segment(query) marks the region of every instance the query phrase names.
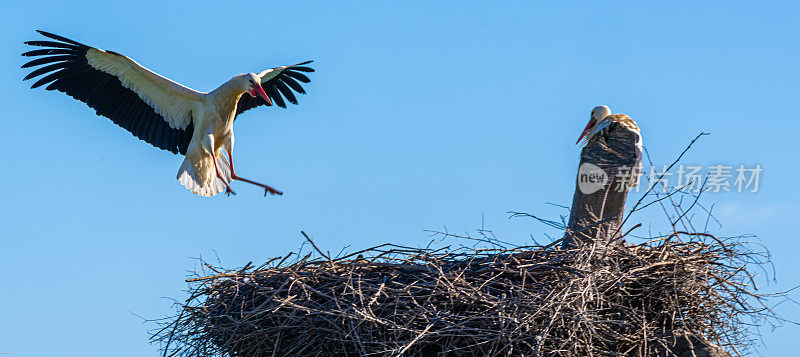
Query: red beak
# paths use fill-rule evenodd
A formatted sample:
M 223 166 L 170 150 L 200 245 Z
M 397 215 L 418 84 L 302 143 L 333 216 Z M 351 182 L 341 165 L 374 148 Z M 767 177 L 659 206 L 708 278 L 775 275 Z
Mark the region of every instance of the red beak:
M 582 138 L 587 134 L 590 129 L 595 123 L 595 121 L 594 120 L 590 120 L 587 124 L 579 138 L 576 143 L 577 146 L 578 142 L 579 144 Z
M 274 105 L 273 104 L 271 100 L 260 85 L 255 85 L 251 93 L 254 92 L 256 93 L 266 101 L 268 106 Z

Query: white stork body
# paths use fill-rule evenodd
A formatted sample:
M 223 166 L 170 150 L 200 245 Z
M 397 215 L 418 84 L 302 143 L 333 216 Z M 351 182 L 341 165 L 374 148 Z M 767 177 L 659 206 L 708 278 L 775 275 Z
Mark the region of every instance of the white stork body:
M 299 72 L 314 72 L 310 67 L 302 67 L 310 61 L 291 66 L 276 67 L 257 74 L 253 73 L 237 75 L 212 92 L 200 92 L 184 86 L 147 69 L 129 58 L 115 52 L 101 50 L 52 34 L 40 31 L 42 35 L 58 41 L 30 41 L 25 44 L 48 48 L 26 52 L 22 56 L 42 56 L 25 64 L 23 68 L 49 64 L 32 71 L 24 80 L 47 74 L 31 87 L 49 84 L 45 89 L 62 91 L 95 109 L 98 115 L 107 117 L 139 138 L 161 149 L 187 155 L 178 172 L 178 180 L 194 193 L 204 196 L 212 196 L 222 192 L 233 193 L 229 184 L 234 178 L 263 187 L 266 193 L 282 194 L 271 187 L 239 177 L 233 169 L 232 154 L 234 140 L 233 123 L 239 113 L 260 105 L 272 106 L 273 102 L 285 108 L 284 96 L 290 103 L 298 104 L 292 90 L 305 94 L 298 82 L 309 83 L 308 77 Z
M 618 122 L 621 126 L 636 135 L 636 148 L 638 161 L 631 169 L 632 174 L 628 187 L 634 187 L 638 185 L 641 173 L 641 161 L 643 149 L 643 142 L 641 133 L 639 127 L 635 121 L 627 115 L 623 114 L 612 114 L 610 108 L 604 105 L 601 105 L 594 108 L 591 113 L 590 119 L 581 135 L 576 143 L 581 143 L 581 146 L 585 146 L 590 140 L 594 136 L 614 122 Z
M 229 82 L 220 87 L 223 91 L 216 90 L 204 95 L 201 101 L 197 103 L 193 111 L 197 113 L 197 118 L 192 138 L 187 149 L 186 157 L 178 173 L 178 181 L 193 192 L 203 196 L 211 196 L 227 189 L 225 182 L 232 182 L 230 163 L 222 151 L 223 147 L 227 152 L 232 152 L 234 138 L 232 128 L 235 115 L 236 103 L 242 93 L 237 94 L 227 86 Z M 221 178 L 217 176 L 217 170 L 219 171 Z M 214 162 L 216 157 L 216 167 Z

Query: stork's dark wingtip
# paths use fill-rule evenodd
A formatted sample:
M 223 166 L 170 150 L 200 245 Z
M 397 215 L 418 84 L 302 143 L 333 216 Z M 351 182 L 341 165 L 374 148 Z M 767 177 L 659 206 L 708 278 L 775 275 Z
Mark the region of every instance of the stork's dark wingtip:
M 70 44 L 82 47 L 86 47 L 87 46 L 79 42 L 66 38 L 65 37 L 41 30 L 37 30 L 37 32 L 44 36 L 49 38 L 52 39 Z
M 312 59 L 308 61 L 303 62 L 290 66 L 289 69 L 297 71 L 306 72 L 314 72 L 316 71 L 312 68 L 303 66 L 314 62 Z
M 36 32 L 43 36 L 53 39 L 59 40 L 58 39 L 58 37 L 61 37 L 46 31 L 40 30 L 36 30 Z
M 41 30 L 36 30 L 37 33 L 48 38 L 57 40 L 61 40 L 61 36 L 59 36 L 49 32 Z

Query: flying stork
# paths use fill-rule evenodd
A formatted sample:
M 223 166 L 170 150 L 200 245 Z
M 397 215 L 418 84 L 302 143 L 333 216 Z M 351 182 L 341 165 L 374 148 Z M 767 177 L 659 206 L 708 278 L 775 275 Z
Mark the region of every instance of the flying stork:
M 44 31 L 36 31 L 51 40 L 27 41 L 27 45 L 44 47 L 21 54 L 35 59 L 25 64 L 21 68 L 38 67 L 23 78 L 27 80 L 44 75 L 33 84 L 32 88 L 48 85 L 44 89 L 61 91 L 93 108 L 99 116 L 107 117 L 139 138 L 158 148 L 186 156 L 177 174 L 178 181 L 195 194 L 208 197 L 224 191 L 227 195 L 234 194 L 230 184 L 233 179 L 263 187 L 266 193 L 282 195 L 282 192 L 263 184 L 240 177 L 234 171 L 232 152 L 234 141 L 232 129 L 234 120 L 241 113 L 260 105 L 286 107 L 285 101 L 297 105 L 294 92 L 306 94 L 300 83 L 309 83 L 309 78 L 302 72 L 315 72 L 312 68 L 305 66 L 313 61 L 267 69 L 259 73 L 238 74 L 211 92 L 199 92 L 168 79 L 142 66 L 130 58 L 116 52 L 99 49 Z
M 641 163 L 643 144 L 641 133 L 637 123 L 627 115 L 623 114 L 612 114 L 610 108 L 605 105 L 595 106 L 591 112 L 590 119 L 577 141 L 576 144 L 581 143 L 581 146 L 585 146 L 590 140 L 594 136 L 614 122 L 618 122 L 623 127 L 636 135 L 636 147 L 637 161 L 632 169 L 632 174 L 628 187 L 631 188 L 638 185 L 641 172 Z

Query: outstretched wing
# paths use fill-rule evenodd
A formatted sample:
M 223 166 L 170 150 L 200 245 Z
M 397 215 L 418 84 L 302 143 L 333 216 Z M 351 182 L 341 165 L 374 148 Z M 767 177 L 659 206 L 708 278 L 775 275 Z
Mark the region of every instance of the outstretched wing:
M 286 107 L 284 99 L 293 104 L 298 104 L 293 91 L 305 95 L 305 91 L 298 82 L 305 83 L 309 83 L 310 79 L 302 72 L 310 73 L 315 71 L 311 67 L 304 66 L 314 61 L 306 61 L 295 65 L 278 67 L 268 69 L 258 74 L 261 79 L 261 83 L 262 87 L 272 101 L 278 106 L 284 108 Z M 246 94 L 239 99 L 237 106 L 237 115 L 245 111 L 261 105 L 271 106 L 262 97 L 252 97 Z
M 37 31 L 42 35 L 56 41 L 29 41 L 25 44 L 45 48 L 24 52 L 23 56 L 37 58 L 25 64 L 22 68 L 38 67 L 26 76 L 24 81 L 41 76 L 31 87 L 35 88 L 45 85 L 47 90 L 57 90 L 65 93 L 95 109 L 98 115 L 110 118 L 113 122 L 129 131 L 138 138 L 156 147 L 175 153 L 185 154 L 193 131 L 191 108 L 202 99 L 202 94 L 159 75 L 140 65 L 131 59 L 115 52 L 97 49 L 51 33 Z

